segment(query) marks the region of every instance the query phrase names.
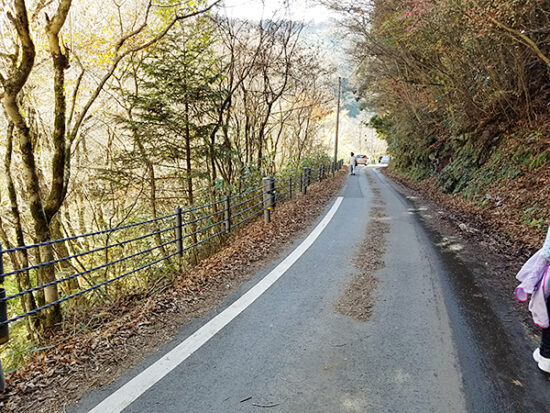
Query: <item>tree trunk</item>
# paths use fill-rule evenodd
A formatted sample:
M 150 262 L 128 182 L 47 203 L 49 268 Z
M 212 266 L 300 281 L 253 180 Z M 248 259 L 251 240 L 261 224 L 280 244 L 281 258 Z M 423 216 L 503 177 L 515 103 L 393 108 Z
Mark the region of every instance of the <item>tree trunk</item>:
M 8 126 L 6 145 L 6 150 L 4 162 L 4 170 L 7 182 L 8 195 L 10 202 L 10 209 L 14 222 L 14 229 L 16 237 L 17 246 L 24 246 L 25 244 L 21 219 L 14 181 L 11 171 L 11 165 L 13 149 L 13 135 L 14 125 L 10 122 Z M 14 257 L 14 268 L 25 268 L 29 266 L 28 251 L 24 249 L 17 253 L 19 258 Z M 33 311 L 36 307 L 36 303 L 33 294 L 29 293 L 21 297 L 22 307 L 25 312 Z M 29 275 L 27 270 L 17 276 L 18 287 L 19 291 L 27 290 L 32 287 Z
M 16 102 L 16 97 L 7 91 L 4 100 L 4 106 L 18 132 L 20 149 L 22 156 L 22 165 L 24 181 L 30 212 L 33 219 L 35 237 L 38 242 L 45 242 L 51 239 L 47 217 L 43 205 L 34 155 L 34 151 L 30 132 Z M 50 326 L 60 321 L 61 317 L 59 306 L 55 305 L 45 310 L 46 325 Z M 43 268 L 39 271 L 39 278 L 41 283 L 47 283 L 55 281 L 55 268 L 51 265 Z M 56 284 L 45 288 L 44 292 L 46 303 L 50 303 L 58 300 L 58 293 Z M 51 245 L 40 247 L 40 255 L 44 262 L 54 260 L 53 251 Z
M 141 156 L 146 168 L 150 183 L 150 192 L 149 201 L 152 212 L 153 218 L 154 219 L 158 218 L 157 198 L 156 179 L 154 165 L 150 160 L 147 155 L 144 147 L 139 136 L 138 137 L 134 130 L 134 140 L 138 147 Z M 167 255 L 165 248 L 162 246 L 162 238 L 161 234 L 156 234 L 155 239 L 163 256 Z M 157 233 L 160 229 L 160 225 L 156 221 L 153 226 Z
M 61 223 L 61 216 L 59 215 L 52 220 L 50 227 L 52 236 L 57 239 L 64 238 Z M 55 245 L 56 254 L 57 260 L 71 255 L 69 251 L 65 242 L 60 242 Z M 60 262 L 56 265 L 58 265 L 65 277 L 71 274 L 74 269 L 68 260 Z M 77 278 L 72 278 L 66 282 L 67 288 L 67 293 L 72 293 L 79 290 L 79 284 Z

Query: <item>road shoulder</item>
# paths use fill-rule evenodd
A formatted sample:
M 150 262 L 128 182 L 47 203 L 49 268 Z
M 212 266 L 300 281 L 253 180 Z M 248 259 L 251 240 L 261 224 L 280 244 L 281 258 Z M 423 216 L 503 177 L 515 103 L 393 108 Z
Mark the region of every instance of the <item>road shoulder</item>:
M 461 362 L 470 372 L 471 377 L 476 375 L 475 370 L 485 370 L 496 395 L 502 395 L 506 403 L 506 411 L 544 411 L 550 403 L 547 377 L 537 370 L 531 356 L 532 350 L 538 343 L 538 329 L 534 328 L 525 303 L 518 303 L 513 294 L 516 283 L 514 276 L 522 264 L 523 257 L 519 257 L 497 241 L 505 239 L 497 234 L 478 229 L 475 222 L 468 221 L 466 216 L 460 215 L 425 197 L 422 193 L 406 186 L 402 181 L 398 181 L 386 176 L 385 178 L 392 186 L 410 205 L 410 209 L 417 217 L 435 246 L 451 277 L 442 279 L 451 298 L 447 303 L 455 331 L 455 339 L 458 343 Z M 479 355 L 478 361 L 471 357 L 470 345 Z M 464 337 L 465 330 L 469 338 Z
M 340 171 L 334 179 L 328 179 L 309 188 L 307 196 L 298 195 L 291 201 L 279 204 L 272 213 L 272 223 L 265 225 L 260 218 L 255 222 L 234 234 L 223 249 L 198 265 L 192 272 L 176 282 L 174 287 L 163 287 L 151 297 L 129 305 L 115 320 L 57 343 L 37 353 L 34 362 L 9 375 L 9 389 L 0 397 L 0 406 L 3 412 L 25 411 L 42 412 L 62 411 L 93 389 L 107 386 L 171 341 L 183 327 L 207 315 L 256 274 L 283 254 L 294 241 L 301 238 L 318 219 L 341 189 L 347 176 L 344 171 Z

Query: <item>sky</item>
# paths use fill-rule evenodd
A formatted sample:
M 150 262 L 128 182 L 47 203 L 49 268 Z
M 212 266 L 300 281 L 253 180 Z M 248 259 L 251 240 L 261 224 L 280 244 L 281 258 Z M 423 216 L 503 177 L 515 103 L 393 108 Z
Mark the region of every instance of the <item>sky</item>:
M 233 17 L 244 18 L 254 20 L 259 20 L 262 18 L 271 18 L 276 12 L 278 17 L 289 17 L 293 20 L 299 20 L 307 22 L 320 23 L 329 21 L 330 16 L 329 11 L 324 7 L 316 5 L 311 5 L 311 0 L 287 0 L 290 4 L 290 11 L 285 10 L 284 4 L 285 0 L 225 0 L 225 6 L 228 16 Z

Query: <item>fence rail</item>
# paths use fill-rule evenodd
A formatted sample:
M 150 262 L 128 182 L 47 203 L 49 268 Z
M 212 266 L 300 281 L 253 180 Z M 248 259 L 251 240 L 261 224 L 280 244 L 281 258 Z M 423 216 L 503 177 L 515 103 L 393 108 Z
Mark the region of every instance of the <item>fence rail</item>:
M 210 203 L 185 209 L 178 208 L 174 213 L 144 221 L 50 241 L 4 249 L 0 246 L 0 284 L 2 288 L 6 279 L 26 277 L 28 283 L 35 281 L 35 285 L 16 292 L 9 292 L 0 287 L 0 345 L 8 340 L 8 326 L 52 307 L 60 305 L 88 293 L 110 285 L 131 275 L 177 256 L 182 257 L 197 247 L 223 235 L 264 213 L 265 221 L 270 222 L 270 210 L 278 203 L 293 198 L 297 192 L 305 193 L 312 181 L 320 181 L 343 166 L 343 160 L 327 165 L 321 164 L 315 172 L 307 168 L 286 178 L 264 178 L 262 185 L 235 195 L 229 195 Z M 35 263 L 19 268 L 15 268 L 16 259 L 10 259 L 10 265 L 6 265 L 5 256 L 14 257 L 19 254 L 33 255 Z M 41 252 L 46 248 L 51 248 L 56 259 L 40 262 Z M 59 295 L 45 303 L 44 297 L 38 299 L 47 289 L 55 289 Z M 54 278 L 44 282 L 43 274 L 49 269 L 53 271 Z M 128 230 L 143 232 L 137 236 L 126 238 Z M 26 297 L 33 298 L 24 305 Z M 28 308 L 28 302 L 34 303 L 32 308 Z M 89 247 L 91 240 L 97 245 Z M 83 263 L 82 258 L 88 259 Z

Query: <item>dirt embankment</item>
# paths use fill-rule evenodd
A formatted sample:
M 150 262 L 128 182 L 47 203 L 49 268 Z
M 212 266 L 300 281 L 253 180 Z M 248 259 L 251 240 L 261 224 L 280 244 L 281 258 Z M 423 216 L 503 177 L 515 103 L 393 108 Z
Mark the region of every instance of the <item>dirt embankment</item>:
M 278 205 L 272 212 L 272 223 L 265 225 L 261 217 L 232 236 L 222 250 L 201 263 L 190 272 L 177 278 L 175 285 L 162 288 L 155 296 L 127 302 L 123 307 L 98 309 L 97 314 L 105 314 L 108 321 L 96 325 L 93 330 L 85 331 L 69 337 L 61 337 L 51 342 L 46 350 L 37 351 L 32 362 L 7 376 L 8 388 L 0 397 L 0 412 L 31 412 L 35 413 L 61 411 L 95 388 L 111 383 L 126 370 L 140 363 L 148 355 L 173 338 L 180 328 L 195 318 L 203 316 L 223 301 L 227 296 L 283 252 L 311 226 L 329 203 L 339 192 L 347 177 L 346 171 L 340 171 L 334 179 L 328 179 L 309 188 L 307 196 L 298 195 L 292 200 Z
M 386 175 L 408 188 L 417 192 L 424 198 L 435 203 L 446 210 L 451 220 L 468 224 L 471 233 L 482 235 L 491 243 L 493 248 L 511 257 L 517 257 L 523 260 L 541 247 L 550 221 L 550 208 L 548 208 L 542 224 L 534 225 L 529 214 L 529 205 L 546 205 L 550 199 L 550 165 L 542 167 L 531 173 L 507 182 L 502 186 L 496 183 L 486 191 L 487 206 L 481 207 L 465 199 L 461 194 L 453 195 L 443 193 L 435 186 L 436 178 L 432 178 L 422 182 L 417 182 L 394 173 L 389 169 L 383 170 Z

